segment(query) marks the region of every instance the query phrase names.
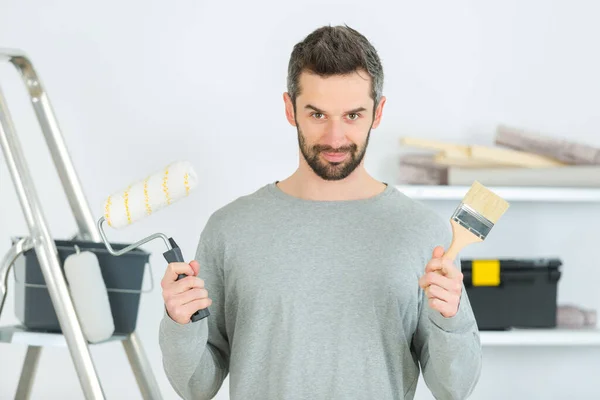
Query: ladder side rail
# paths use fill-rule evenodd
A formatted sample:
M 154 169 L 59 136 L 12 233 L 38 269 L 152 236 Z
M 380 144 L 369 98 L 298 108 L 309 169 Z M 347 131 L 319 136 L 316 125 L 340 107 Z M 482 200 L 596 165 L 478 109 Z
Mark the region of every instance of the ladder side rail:
M 88 346 L 77 317 L 60 264 L 55 243 L 50 234 L 47 223 L 43 214 L 38 196 L 18 138 L 3 94 L 0 87 L 0 144 L 28 226 L 30 234 L 46 284 L 64 336 L 69 348 L 86 399 L 104 399 L 104 395 Z
M 95 222 L 79 178 L 70 156 L 52 106 L 39 76 L 30 60 L 23 52 L 12 50 L 0 50 L 4 57 L 10 61 L 19 72 L 25 84 L 48 147 L 77 225 L 79 238 L 99 242 L 101 238 L 97 230 Z
M 0 48 L 0 61 L 5 60 L 11 62 L 19 71 L 27 89 L 62 184 L 78 227 L 78 238 L 99 242 L 102 240 L 72 161 L 67 149 L 51 104 L 42 83 L 31 62 L 24 52 L 17 50 Z M 136 333 L 132 332 L 122 342 L 141 392 L 145 399 L 162 399 L 159 388 L 148 359 Z

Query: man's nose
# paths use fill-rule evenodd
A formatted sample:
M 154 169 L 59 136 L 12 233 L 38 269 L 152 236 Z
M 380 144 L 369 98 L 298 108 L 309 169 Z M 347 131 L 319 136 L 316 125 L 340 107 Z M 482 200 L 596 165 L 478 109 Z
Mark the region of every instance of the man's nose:
M 338 119 L 331 119 L 327 125 L 325 134 L 323 138 L 323 144 L 330 146 L 335 149 L 343 146 L 346 144 L 346 140 L 344 131 L 343 122 Z

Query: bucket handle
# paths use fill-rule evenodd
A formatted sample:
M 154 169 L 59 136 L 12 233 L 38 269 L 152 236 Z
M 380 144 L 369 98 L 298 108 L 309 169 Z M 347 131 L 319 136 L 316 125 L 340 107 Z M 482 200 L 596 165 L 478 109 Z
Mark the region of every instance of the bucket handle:
M 152 267 L 150 260 L 145 263 L 144 268 L 148 267 L 148 274 L 150 278 L 150 288 L 145 290 L 123 289 L 107 288 L 107 292 L 129 293 L 132 294 L 144 294 L 152 292 L 154 289 L 154 281 Z M 24 287 L 38 288 L 47 289 L 47 285 L 41 284 L 23 283 Z M 20 280 L 17 279 L 16 272 L 16 268 L 12 268 L 13 270 L 13 276 L 16 284 L 21 284 Z M 80 250 L 79 246 L 74 245 L 75 251 L 78 254 Z
M 8 277 L 11 268 L 18 257 L 25 252 L 34 247 L 32 240 L 28 237 L 24 237 L 14 243 L 2 260 L 0 267 L 0 314 L 1 316 L 8 289 Z

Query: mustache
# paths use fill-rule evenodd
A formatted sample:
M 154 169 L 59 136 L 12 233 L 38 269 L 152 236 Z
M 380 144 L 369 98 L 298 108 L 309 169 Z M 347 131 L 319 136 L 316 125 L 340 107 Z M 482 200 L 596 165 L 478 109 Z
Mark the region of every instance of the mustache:
M 340 153 L 354 152 L 357 151 L 357 147 L 359 147 L 355 144 L 350 145 L 336 148 L 334 148 L 328 145 L 314 145 L 313 148 L 316 152 Z

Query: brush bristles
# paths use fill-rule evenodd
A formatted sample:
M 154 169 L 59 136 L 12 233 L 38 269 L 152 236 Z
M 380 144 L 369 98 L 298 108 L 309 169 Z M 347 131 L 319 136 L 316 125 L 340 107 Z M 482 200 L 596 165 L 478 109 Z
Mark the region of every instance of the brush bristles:
M 485 187 L 479 182 L 475 181 L 465 196 L 464 195 L 463 203 L 469 206 L 491 222 L 495 224 L 506 211 L 509 207 L 509 203 Z

